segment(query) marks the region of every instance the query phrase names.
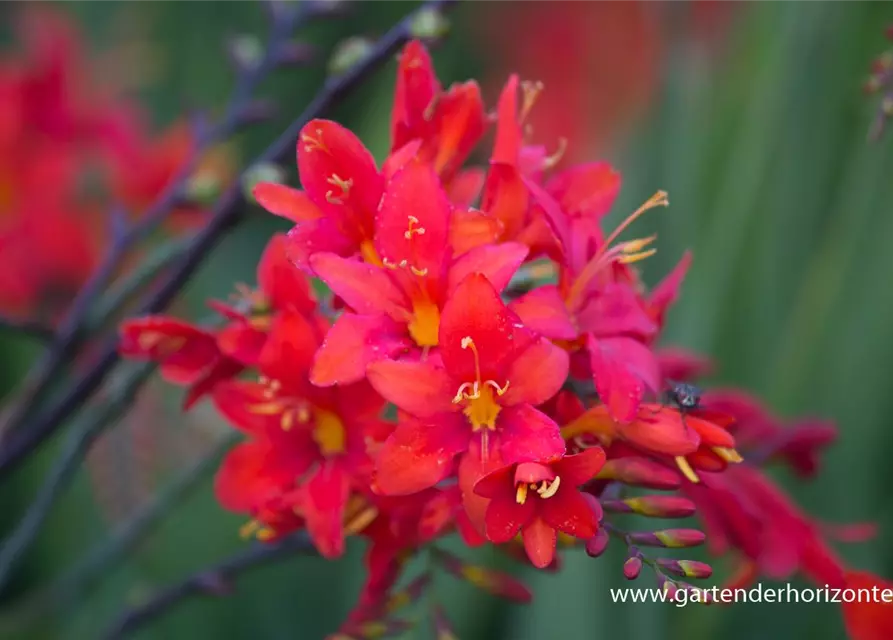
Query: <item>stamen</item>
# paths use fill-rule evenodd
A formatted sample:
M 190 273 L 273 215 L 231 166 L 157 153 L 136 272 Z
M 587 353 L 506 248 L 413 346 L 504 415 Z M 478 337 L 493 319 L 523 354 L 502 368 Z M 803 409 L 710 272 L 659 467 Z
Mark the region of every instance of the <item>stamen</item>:
M 409 214 L 408 219 L 409 222 L 407 231 L 404 232 L 404 237 L 408 240 L 410 240 L 414 234 L 420 235 L 424 235 L 426 231 L 425 227 L 415 226 L 419 224 L 419 219 L 415 216 Z
M 735 464 L 743 462 L 742 456 L 734 448 L 718 447 L 714 447 L 713 452 L 717 454 L 721 458 L 728 463 L 733 463 Z
M 558 164 L 565 154 L 569 143 L 565 137 L 560 137 L 558 143 L 558 149 L 551 155 L 545 158 L 543 162 L 543 169 L 552 169 Z
M 525 482 L 517 486 L 516 495 L 516 502 L 521 505 L 525 504 L 527 497 L 528 490 L 528 486 Z
M 333 191 L 327 191 L 325 198 L 330 204 L 341 205 L 344 203 L 344 198 L 348 197 L 350 190 L 353 185 L 353 178 L 345 180 L 341 178 L 336 174 L 332 174 L 332 176 L 327 179 L 327 182 L 337 187 L 341 190 L 341 196 L 335 196 Z
M 462 349 L 470 349 L 473 353 L 475 372 L 476 385 L 475 383 L 476 392 L 481 380 L 481 372 L 479 354 L 473 339 L 469 336 L 465 336 L 461 341 L 461 345 Z
M 544 499 L 547 499 L 553 496 L 557 493 L 560 483 L 560 477 L 556 476 L 550 484 L 548 481 L 543 480 L 537 489 L 537 493 Z
M 322 150 L 327 153 L 331 153 L 324 143 L 322 138 L 323 130 L 321 129 L 316 129 L 315 132 L 317 137 L 313 137 L 307 134 L 302 134 L 301 141 L 305 143 L 305 151 L 310 152 L 316 149 Z
M 700 482 L 699 478 L 694 471 L 684 456 L 676 456 L 675 461 L 678 468 L 689 481 L 695 484 Z
M 507 380 L 504 386 L 500 387 L 494 380 L 488 380 L 483 383 L 492 387 L 495 391 L 498 396 L 503 396 L 507 391 L 511 382 Z
M 540 81 L 521 81 L 522 99 L 522 105 L 519 116 L 519 123 L 523 123 L 526 119 L 534 105 L 539 95 L 544 90 L 544 84 Z

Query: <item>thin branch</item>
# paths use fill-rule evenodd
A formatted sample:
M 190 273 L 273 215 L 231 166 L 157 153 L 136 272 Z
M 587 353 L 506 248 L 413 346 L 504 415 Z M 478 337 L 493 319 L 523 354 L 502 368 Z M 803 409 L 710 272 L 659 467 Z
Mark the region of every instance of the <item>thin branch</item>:
M 420 11 L 427 11 L 452 5 L 457 0 L 431 0 L 406 17 L 377 42 L 365 57 L 344 74 L 330 77 L 320 92 L 286 131 L 263 152 L 253 164 L 283 163 L 293 152 L 297 136 L 305 124 L 330 109 L 348 94 L 368 76 L 371 71 L 390 59 L 411 36 L 414 20 Z M 66 418 L 79 409 L 99 387 L 119 360 L 116 337 L 106 343 L 94 365 L 79 378 L 72 388 L 65 393 L 61 399 L 40 415 L 25 429 L 12 433 L 0 451 L 0 479 L 60 428 Z M 161 312 L 171 302 L 218 242 L 244 216 L 246 203 L 241 184 L 234 184 L 222 197 L 214 208 L 209 222 L 188 245 L 159 288 L 139 309 L 136 315 L 146 315 Z
M 149 378 L 154 369 L 150 364 L 143 364 L 122 384 L 122 388 L 106 402 L 100 404 L 96 413 L 87 414 L 74 426 L 67 439 L 63 451 L 47 476 L 17 527 L 5 540 L 0 551 L 0 589 L 6 584 L 18 562 L 30 546 L 50 512 L 55 500 L 65 488 L 92 444 L 111 423 L 127 410 L 145 381 Z
M 124 637 L 150 621 L 164 614 L 171 608 L 183 600 L 193 596 L 217 596 L 227 594 L 231 589 L 231 582 L 243 573 L 251 569 L 271 563 L 294 554 L 313 551 L 313 546 L 305 532 L 301 531 L 288 537 L 277 543 L 258 543 L 236 554 L 229 559 L 193 574 L 182 581 L 160 591 L 143 604 L 124 612 L 101 636 L 107 640 L 115 640 Z
M 108 254 L 75 298 L 57 330 L 50 349 L 33 368 L 27 377 L 34 382 L 27 387 L 27 395 L 7 419 L 4 438 L 12 437 L 28 418 L 29 414 L 47 392 L 65 365 L 77 351 L 83 341 L 90 311 L 123 264 L 131 249 L 151 234 L 183 200 L 185 187 L 203 152 L 215 144 L 231 136 L 239 125 L 242 112 L 251 101 L 255 88 L 277 63 L 278 52 L 300 25 L 317 14 L 321 8 L 318 2 L 303 3 L 300 9 L 289 12 L 286 18 L 276 21 L 263 58 L 255 67 L 239 70 L 239 77 L 225 113 L 219 124 L 213 127 L 198 126 L 197 137 L 184 163 L 156 201 L 141 216 L 139 221 L 116 238 Z
M 7 331 L 17 333 L 44 342 L 51 342 L 54 338 L 55 333 L 52 327 L 40 323 L 35 321 L 23 320 L 18 320 L 6 317 L 0 317 L 0 332 Z

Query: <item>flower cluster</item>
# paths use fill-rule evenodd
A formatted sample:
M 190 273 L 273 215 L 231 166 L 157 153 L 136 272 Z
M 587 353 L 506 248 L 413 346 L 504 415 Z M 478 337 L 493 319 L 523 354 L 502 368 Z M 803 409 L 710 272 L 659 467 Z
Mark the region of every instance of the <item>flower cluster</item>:
M 29 8 L 21 12 L 18 32 L 24 35 L 24 53 L 0 58 L 0 309 L 4 314 L 53 323 L 97 266 L 115 221 L 103 218 L 113 202 L 134 215 L 141 213 L 164 189 L 186 159 L 192 142 L 192 131 L 179 123 L 155 141 L 132 103 L 110 82 L 99 83 L 100 74 L 81 49 L 78 33 L 64 16 L 49 10 Z M 224 174 L 223 156 L 219 153 L 203 167 L 222 178 Z M 185 205 L 183 213 L 195 208 Z
M 803 514 L 760 468 L 767 462 L 783 461 L 805 476 L 816 471 L 819 450 L 836 436 L 832 426 L 814 420 L 786 426 L 741 391 L 704 393 L 683 382 L 705 372 L 710 363 L 682 350 L 656 346 L 690 263 L 688 254 L 656 288 L 646 288 L 635 266 L 654 253 L 654 237 L 622 239 L 627 227 L 646 212 L 669 203 L 660 191 L 611 231 L 602 229 L 622 183 L 619 173 L 604 161 L 557 169 L 561 158 L 529 142 L 525 123 L 542 86 L 510 77 L 491 116 L 474 81 L 441 88 L 425 47 L 413 41 L 400 54 L 389 156 L 379 166 L 357 136 L 331 120 L 308 122 L 297 140 L 297 164 L 303 191 L 275 183 L 258 183 L 253 194 L 263 207 L 295 224 L 289 234 L 273 236 L 259 264 L 256 289 L 240 291 L 234 304 L 213 303 L 223 322 L 214 328 L 199 327 L 167 316 L 128 320 L 121 329 L 121 353 L 158 362 L 165 379 L 188 387 L 186 406 L 208 395 L 224 418 L 247 437 L 227 455 L 215 480 L 220 504 L 249 517 L 243 532 L 266 542 L 303 529 L 323 557 L 342 555 L 347 536 L 368 538 L 367 583 L 342 633 L 349 637 L 380 637 L 402 627 L 399 609 L 420 595 L 427 583 L 424 575 L 399 592 L 395 587 L 408 558 L 423 552 L 445 570 L 491 592 L 519 600 L 531 597 L 524 587 L 506 575 L 472 564 L 435 546 L 438 539 L 456 531 L 468 546 L 491 543 L 535 567 L 557 569 L 559 548 L 577 546 L 598 557 L 613 539 L 627 550 L 623 573 L 632 580 L 648 565 L 666 589 L 693 589 L 686 579 L 709 577 L 712 569 L 701 561 L 664 557 L 665 549 L 689 548 L 708 540 L 711 551 L 740 558 L 739 585 L 760 575 L 779 578 L 801 571 L 822 584 L 842 585 L 855 578 L 827 546 L 825 531 L 850 540 L 870 533 L 870 526 L 821 527 Z M 667 523 L 642 531 L 622 530 L 615 513 L 677 520 L 697 513 L 706 532 Z M 493 123 L 496 135 L 487 168 L 463 166 Z M 862 609 L 846 612 L 851 631 L 890 613 Z M 324 282 L 329 293 L 317 298 L 310 280 Z M 436 628 L 447 629 L 446 617 L 437 609 Z M 879 637 L 853 631 L 858 640 Z

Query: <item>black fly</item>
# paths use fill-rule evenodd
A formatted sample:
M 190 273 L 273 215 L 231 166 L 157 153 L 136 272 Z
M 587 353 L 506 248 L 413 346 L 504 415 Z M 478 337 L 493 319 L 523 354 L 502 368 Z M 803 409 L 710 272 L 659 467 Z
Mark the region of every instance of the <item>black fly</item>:
M 675 405 L 682 413 L 700 408 L 701 398 L 702 393 L 700 388 L 690 384 L 677 382 L 672 384 L 672 388 L 666 391 L 667 402 Z

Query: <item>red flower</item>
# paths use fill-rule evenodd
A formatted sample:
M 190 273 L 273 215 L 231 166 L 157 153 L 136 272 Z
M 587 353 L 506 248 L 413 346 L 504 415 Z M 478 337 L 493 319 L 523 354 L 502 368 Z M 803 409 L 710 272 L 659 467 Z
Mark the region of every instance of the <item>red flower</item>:
M 472 81 L 453 85 L 444 93 L 436 76 L 430 56 L 424 46 L 419 41 L 412 41 L 405 46 L 400 56 L 391 122 L 392 154 L 414 141 L 419 141 L 418 158 L 432 166 L 446 184 L 454 202 L 467 205 L 475 199 L 483 181 L 480 169 L 458 171 L 486 130 L 486 117 L 478 83 Z
M 338 319 L 317 356 L 312 375 L 314 383 L 322 385 L 353 382 L 362 378 L 369 363 L 405 354 L 415 358 L 440 343 L 439 331 L 444 305 L 467 275 L 476 272 L 484 274 L 499 292 L 505 287 L 527 254 L 526 248 L 519 244 L 483 245 L 456 256 L 449 243 L 449 228 L 456 215 L 430 166 L 412 162 L 397 173 L 389 182 L 380 204 L 376 225 L 375 248 L 384 266 L 376 266 L 326 253 L 317 253 L 311 260 L 312 268 L 346 304 L 359 315 L 347 313 Z
M 400 423 L 380 451 L 377 462 L 377 484 L 385 494 L 408 494 L 436 484 L 451 472 L 453 458 L 462 455 L 459 478 L 468 510 L 472 484 L 487 469 L 531 459 L 547 459 L 565 452 L 557 424 L 533 407 L 555 395 L 567 376 L 567 354 L 544 339 L 532 337 L 505 306 L 494 286 L 481 274 L 472 274 L 460 283 L 445 305 L 439 329 L 439 359 L 430 358 L 426 361 L 380 361 L 369 365 L 369 381 L 385 398 L 410 415 Z M 473 520 L 483 514 L 470 514 Z
M 852 602 L 844 600 L 842 609 L 847 632 L 851 640 L 886 640 L 893 637 L 893 583 L 869 572 L 857 571 L 850 571 L 845 574 L 847 588 L 855 590 L 856 599 Z
M 274 505 L 276 510 L 292 510 L 302 517 L 320 553 L 328 557 L 343 553 L 345 509 L 352 486 L 368 475 L 371 465 L 367 455 L 367 437 L 373 436 L 382 425 L 377 418 L 382 406 L 382 400 L 365 384 L 342 388 L 318 389 L 309 384 L 306 378 L 312 356 L 320 339 L 315 327 L 303 315 L 292 313 L 280 318 L 270 337 L 260 369 L 265 378 L 258 382 L 232 381 L 220 384 L 214 390 L 214 400 L 219 410 L 235 425 L 253 438 L 232 450 L 224 462 L 216 481 L 217 494 L 223 505 L 233 510 L 260 513 Z
M 520 531 L 528 557 L 534 565 L 540 568 L 547 567 L 553 561 L 558 531 L 584 540 L 594 536 L 598 527 L 597 515 L 577 488 L 595 477 L 605 462 L 605 452 L 600 448 L 592 448 L 578 454 L 537 462 L 518 463 L 490 473 L 475 484 L 475 493 L 490 500 L 486 513 L 486 534 L 491 541 L 498 544 L 512 540 Z
M 310 256 L 318 252 L 331 252 L 341 256 L 363 255 L 369 262 L 377 263 L 373 242 L 375 216 L 384 188 L 384 176 L 380 173 L 370 152 L 354 134 L 337 123 L 325 120 L 312 120 L 300 131 L 297 149 L 297 163 L 303 192 L 275 183 L 260 183 L 254 189 L 254 196 L 260 204 L 271 212 L 298 223 L 289 235 L 292 258 L 300 265 L 306 268 Z

